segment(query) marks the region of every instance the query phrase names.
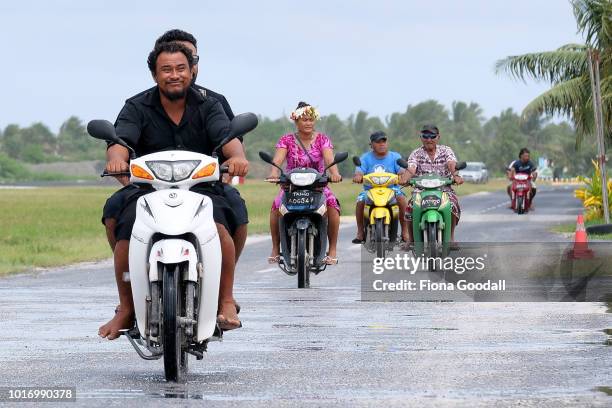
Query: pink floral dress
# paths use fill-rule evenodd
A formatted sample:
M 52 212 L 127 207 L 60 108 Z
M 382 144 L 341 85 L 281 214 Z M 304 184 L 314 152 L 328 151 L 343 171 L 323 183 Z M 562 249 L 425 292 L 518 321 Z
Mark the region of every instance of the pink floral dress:
M 282 148 L 287 150 L 286 161 L 287 164 L 285 170 L 287 172 L 300 167 L 304 167 L 313 168 L 322 173 L 325 167 L 323 155 L 324 149 L 333 149 L 333 145 L 328 136 L 322 133 L 318 133 L 308 150 L 308 154 L 312 157 L 314 164 L 296 141 L 292 132 L 281 137 L 275 147 Z M 340 206 L 338 201 L 329 187 L 325 187 L 323 191 L 326 198 L 326 203 L 328 207 L 332 207 L 340 212 Z M 280 208 L 282 197 L 285 191 L 281 190 L 273 202 L 272 209 L 276 210 Z

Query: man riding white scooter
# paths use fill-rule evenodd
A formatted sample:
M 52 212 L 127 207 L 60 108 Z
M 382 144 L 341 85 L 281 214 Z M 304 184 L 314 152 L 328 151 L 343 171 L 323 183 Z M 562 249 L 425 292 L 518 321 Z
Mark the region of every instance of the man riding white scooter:
M 194 60 L 190 50 L 179 43 L 161 43 L 149 54 L 148 65 L 157 86 L 126 103 L 116 123 L 116 134 L 135 150 L 137 156 L 168 149 L 183 149 L 211 155 L 214 148 L 223 140 L 229 129 L 229 121 L 217 99 L 205 97 L 191 86 L 193 74 Z M 221 280 L 217 320 L 221 329 L 228 330 L 240 327 L 233 298 L 233 279 L 235 263 L 234 245 L 230 234 L 235 228 L 235 217 L 222 192 L 214 189 L 198 189 L 196 185 L 192 190 L 210 197 L 213 204 L 213 215 L 217 226 L 222 252 Z M 149 192 L 145 189 L 129 197 L 120 212 L 115 233 L 117 240 L 114 253 L 116 279 L 119 293 L 120 305 L 114 317 L 99 329 L 99 335 L 112 340 L 118 337 L 120 330 L 131 328 L 135 317 L 130 284 L 122 278 L 128 269 L 128 253 L 131 230 L 135 220 L 137 198 Z M 248 163 L 244 155 L 244 151 L 239 141 L 234 139 L 223 147 L 222 152 L 231 176 L 245 176 L 248 170 Z M 108 160 L 105 170 L 109 173 L 128 172 L 129 150 L 122 146 L 114 144 L 109 146 L 107 153 Z

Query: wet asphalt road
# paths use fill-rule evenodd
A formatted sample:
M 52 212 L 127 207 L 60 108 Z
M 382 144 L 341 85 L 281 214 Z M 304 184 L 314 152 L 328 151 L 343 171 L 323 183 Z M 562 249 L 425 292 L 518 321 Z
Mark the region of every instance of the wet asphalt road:
M 341 228 L 340 264 L 311 278 L 311 290 L 296 290 L 296 279 L 264 263 L 270 247 L 268 238 L 253 240 L 245 250 L 237 272 L 236 297 L 242 305 L 243 329 L 226 333 L 223 343 L 211 343 L 203 361 L 191 359 L 188 383 L 176 386 L 164 382 L 162 361 L 141 361 L 124 338 L 111 342 L 96 337 L 98 326 L 111 317 L 117 299 L 109 261 L 0 280 L 1 386 L 77 386 L 77 401 L 64 406 L 115 406 L 145 402 L 147 406 L 180 405 L 261 407 L 280 406 L 517 406 L 611 406 L 612 378 L 610 338 L 612 320 L 604 303 L 496 303 L 360 302 L 359 246 L 350 244 L 355 228 L 349 223 Z M 464 212 L 458 231 L 459 241 L 508 241 L 564 239 L 547 231 L 553 223 L 572 222 L 581 207 L 567 188 L 541 189 L 536 199 L 537 211 L 520 218 L 504 208 L 507 203 L 504 193 L 474 195 L 461 200 Z

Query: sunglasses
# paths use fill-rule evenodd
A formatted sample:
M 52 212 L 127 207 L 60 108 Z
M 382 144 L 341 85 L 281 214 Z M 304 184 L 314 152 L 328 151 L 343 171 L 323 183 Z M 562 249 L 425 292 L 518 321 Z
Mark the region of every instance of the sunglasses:
M 421 133 L 421 137 L 424 139 L 429 139 L 429 140 L 437 138 L 438 134 L 428 133 Z
M 199 60 L 199 56 L 198 55 L 194 55 L 192 56 L 193 60 L 193 64 L 195 65 L 198 64 Z

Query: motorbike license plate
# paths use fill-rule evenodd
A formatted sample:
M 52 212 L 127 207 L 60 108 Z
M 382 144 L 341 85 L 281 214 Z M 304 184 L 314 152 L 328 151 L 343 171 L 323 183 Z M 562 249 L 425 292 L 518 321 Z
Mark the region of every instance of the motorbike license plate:
M 287 193 L 287 197 L 286 206 L 307 206 L 313 204 L 315 199 L 315 195 L 313 191 L 307 190 L 298 190 Z
M 519 184 L 517 184 L 516 189 L 518 190 L 522 190 L 527 189 L 527 184 L 523 183 Z
M 421 207 L 422 209 L 433 208 L 437 208 L 440 206 L 441 202 L 441 198 L 436 197 L 432 196 L 428 196 L 421 199 Z

